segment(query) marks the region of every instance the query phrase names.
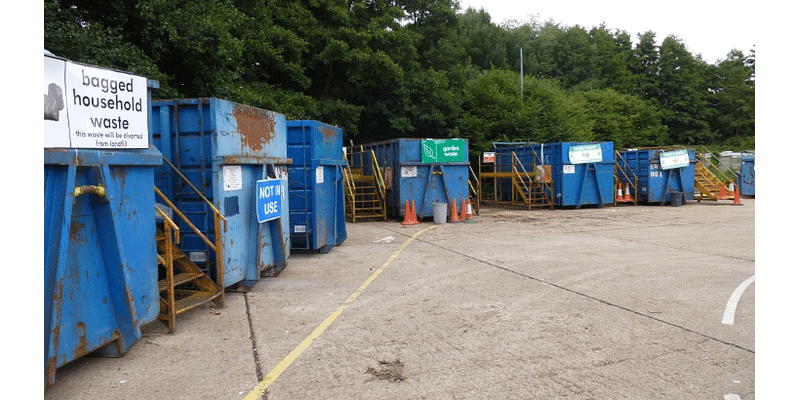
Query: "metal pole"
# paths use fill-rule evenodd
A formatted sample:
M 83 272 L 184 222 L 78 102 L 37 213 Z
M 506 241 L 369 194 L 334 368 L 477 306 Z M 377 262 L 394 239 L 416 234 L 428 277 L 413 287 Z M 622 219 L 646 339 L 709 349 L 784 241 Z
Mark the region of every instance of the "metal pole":
M 520 48 L 520 88 L 521 102 L 523 102 L 523 50 L 521 46 Z

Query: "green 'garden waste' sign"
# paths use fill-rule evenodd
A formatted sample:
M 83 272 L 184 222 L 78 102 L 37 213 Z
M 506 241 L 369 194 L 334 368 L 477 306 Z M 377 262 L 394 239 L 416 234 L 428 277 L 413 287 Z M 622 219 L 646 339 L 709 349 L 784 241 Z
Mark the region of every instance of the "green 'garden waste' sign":
M 466 141 L 462 139 L 443 139 L 439 140 L 421 140 L 421 161 L 425 163 L 465 162 L 466 158 Z

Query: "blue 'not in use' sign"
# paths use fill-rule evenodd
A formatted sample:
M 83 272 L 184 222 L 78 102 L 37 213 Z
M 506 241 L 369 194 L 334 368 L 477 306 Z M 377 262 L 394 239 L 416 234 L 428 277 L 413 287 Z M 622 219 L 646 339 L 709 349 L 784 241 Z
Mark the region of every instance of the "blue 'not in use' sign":
M 261 223 L 278 218 L 280 218 L 282 206 L 282 188 L 280 179 L 269 179 L 267 180 L 258 180 L 256 187 L 256 205 L 258 221 Z

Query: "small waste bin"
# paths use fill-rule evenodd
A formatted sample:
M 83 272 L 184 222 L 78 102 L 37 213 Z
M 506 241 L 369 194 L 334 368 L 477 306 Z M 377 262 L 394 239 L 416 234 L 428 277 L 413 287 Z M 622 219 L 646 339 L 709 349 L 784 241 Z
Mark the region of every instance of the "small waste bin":
M 446 223 L 447 217 L 447 204 L 443 203 L 435 203 L 432 205 L 433 209 L 433 218 L 435 224 L 442 224 Z
M 682 192 L 673 192 L 671 193 L 670 194 L 670 198 L 671 206 L 676 207 L 682 206 L 683 194 Z

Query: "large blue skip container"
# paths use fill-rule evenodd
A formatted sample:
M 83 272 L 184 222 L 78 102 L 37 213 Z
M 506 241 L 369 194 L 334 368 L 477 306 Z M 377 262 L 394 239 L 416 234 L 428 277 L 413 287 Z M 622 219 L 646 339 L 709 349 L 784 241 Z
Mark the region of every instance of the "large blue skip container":
M 614 151 L 613 142 L 588 143 L 578 142 L 555 142 L 551 143 L 527 143 L 523 144 L 507 143 L 496 143 L 493 150 L 498 158 L 497 163 L 509 173 L 514 163 L 520 163 L 528 173 L 534 174 L 533 165 L 542 166 L 540 173 L 549 174 L 543 180 L 552 182 L 552 193 L 546 188 L 547 195 L 552 195 L 553 205 L 558 206 L 579 208 L 585 205 L 595 205 L 600 207 L 614 201 Z M 512 185 L 504 183 L 503 187 L 506 192 L 502 194 L 508 200 L 511 196 Z M 519 161 L 512 160 L 512 151 Z
M 751 196 L 755 196 L 755 155 L 743 155 L 741 159 L 741 171 L 736 173 L 741 195 Z
M 44 378 L 46 387 L 55 384 L 56 369 L 90 353 L 117 357 L 123 356 L 141 335 L 140 327 L 156 318 L 159 312 L 159 295 L 157 283 L 157 264 L 154 171 L 163 162 L 160 153 L 145 140 L 139 148 L 101 149 L 80 146 L 72 149 L 72 140 L 62 140 L 59 144 L 51 145 L 45 140 L 44 161 Z M 45 132 L 72 133 L 81 130 L 80 105 L 71 104 L 73 91 L 67 90 L 53 90 L 50 99 L 63 107 L 56 107 L 57 115 L 47 116 L 47 94 L 45 101 Z M 146 94 L 134 101 L 146 112 L 133 118 L 140 124 L 135 135 L 147 134 L 146 104 L 150 98 L 149 88 L 156 84 L 138 76 L 136 85 L 146 87 Z M 48 77 L 47 64 L 70 68 L 70 61 L 45 55 L 45 85 L 64 85 L 64 69 Z M 134 131 L 104 132 L 93 130 L 97 138 L 121 137 Z M 88 69 L 87 75 L 103 74 L 107 70 L 75 63 L 79 69 Z M 68 130 L 53 129 L 55 123 L 68 123 Z M 122 146 L 124 140 L 113 140 L 105 142 Z M 75 87 L 76 92 L 89 92 L 85 88 Z M 129 123 L 126 116 L 118 118 Z
M 296 252 L 315 252 L 326 253 L 346 239 L 343 166 L 347 166 L 343 156 L 343 134 L 340 128 L 316 121 L 306 120 L 287 121 L 287 134 L 288 156 L 293 160 L 289 168 L 289 214 L 291 242 L 291 251 Z
M 246 287 L 253 286 L 261 276 L 278 274 L 286 265 L 289 255 L 289 211 L 285 194 L 288 189 L 287 166 L 292 161 L 287 158 L 286 122 L 285 115 L 216 98 L 154 101 L 151 110 L 154 144 L 181 173 L 177 174 L 167 163 L 156 171 L 156 185 L 190 220 L 212 243 L 216 243 L 213 211 L 191 187 L 197 188 L 226 218 L 226 227 L 221 234 L 224 286 L 240 285 Z M 218 284 L 213 250 L 179 218 L 181 232 L 180 248 Z M 260 224 L 256 209 L 258 180 L 279 179 L 283 195 L 280 217 Z M 185 176 L 191 184 L 186 183 L 180 175 Z
M 123 356 L 133 343 L 141 337 L 140 326 L 156 318 L 159 311 L 159 296 L 157 284 L 157 264 L 154 177 L 154 167 L 161 165 L 161 156 L 156 150 L 118 151 L 47 149 L 44 153 L 45 208 L 44 213 L 44 337 L 46 386 L 53 385 L 57 368 L 94 351 L 113 356 Z M 75 188 L 81 188 L 90 192 L 76 196 Z
M 641 202 L 666 204 L 672 202 L 674 194 L 680 196 L 682 203 L 694 199 L 695 195 L 695 151 L 691 149 L 668 150 L 662 149 L 639 149 L 619 152 L 621 172 L 628 173 L 629 166 L 638 179 L 637 194 L 637 199 Z
M 386 182 L 387 214 L 394 217 L 404 218 L 406 200 L 411 204 L 413 199 L 417 214 L 420 218 L 433 217 L 433 203 L 443 203 L 451 205 L 455 199 L 460 209 L 461 201 L 469 198 L 469 180 L 468 139 L 416 139 L 402 138 L 362 145 L 364 149 L 373 151 L 381 168 L 391 168 L 391 179 Z

